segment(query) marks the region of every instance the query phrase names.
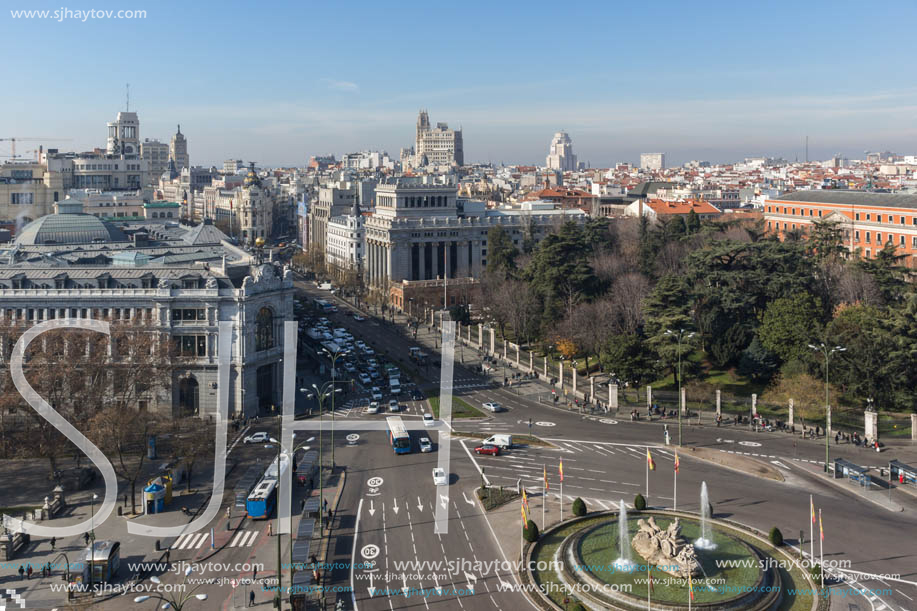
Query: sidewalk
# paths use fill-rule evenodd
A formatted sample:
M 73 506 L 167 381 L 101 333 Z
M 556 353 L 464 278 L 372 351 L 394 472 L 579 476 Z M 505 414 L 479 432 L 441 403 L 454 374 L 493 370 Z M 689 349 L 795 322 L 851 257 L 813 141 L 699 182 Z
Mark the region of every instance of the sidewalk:
M 846 478 L 835 478 L 833 474 L 826 474 L 821 467 L 809 463 L 795 462 L 796 466 L 802 469 L 808 476 L 860 497 L 889 511 L 896 512 L 903 512 L 906 507 L 899 502 L 894 497 L 900 498 L 900 493 L 896 493 L 894 485 L 890 488 L 887 480 L 873 480 L 872 484 L 867 490 Z M 906 505 L 912 510 L 917 506 L 909 497 Z

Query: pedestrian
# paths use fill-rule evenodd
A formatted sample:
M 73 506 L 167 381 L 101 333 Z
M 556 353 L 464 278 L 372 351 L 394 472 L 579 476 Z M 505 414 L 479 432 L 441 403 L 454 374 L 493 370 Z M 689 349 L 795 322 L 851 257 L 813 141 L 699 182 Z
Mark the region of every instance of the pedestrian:
M 20 579 L 22 579 L 23 575 L 25 572 L 25 570 L 21 564 L 18 570 L 18 572 L 20 576 Z
M 835 438 L 835 444 L 837 445 L 839 442 L 839 437 L 840 437 L 839 433 L 836 433 Z
M 33 570 L 31 564 L 27 567 L 26 574 L 27 572 L 27 579 L 31 580 L 30 579 L 33 572 Z
M 256 579 L 257 569 L 257 564 L 255 563 L 253 563 L 252 576 L 252 582 L 254 583 Z
M 320 574 L 317 568 L 314 568 L 312 572 L 313 573 L 313 577 L 314 583 L 318 584 L 320 579 Z
M 50 543 L 52 551 L 56 550 L 55 549 L 56 543 L 56 537 L 52 537 L 52 538 L 50 541 Z
M 268 535 L 269 537 L 273 535 L 272 530 L 272 522 L 269 522 L 268 525 Z
M 254 590 L 250 590 L 249 597 L 249 607 L 254 606 L 255 602 L 255 595 Z
M 333 519 L 333 513 L 331 509 L 329 508 L 327 512 L 327 521 L 329 525 L 330 530 L 330 526 Z M 877 448 L 878 450 L 878 445 Z
M 300 506 L 301 513 L 303 510 L 304 512 L 305 499 L 301 499 Z

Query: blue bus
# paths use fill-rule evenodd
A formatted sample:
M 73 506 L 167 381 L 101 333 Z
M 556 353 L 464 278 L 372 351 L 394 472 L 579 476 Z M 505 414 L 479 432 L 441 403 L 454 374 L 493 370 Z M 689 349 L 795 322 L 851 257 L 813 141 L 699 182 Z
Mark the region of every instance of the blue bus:
M 404 425 L 401 417 L 398 416 L 386 417 L 389 430 L 389 439 L 395 453 L 402 454 L 411 452 L 411 441 L 410 436 Z
M 284 474 L 288 466 L 289 460 L 287 456 L 282 455 L 271 463 L 260 480 L 252 490 L 246 501 L 246 510 L 249 517 L 253 519 L 266 519 L 270 517 L 276 504 L 279 478 Z M 279 473 L 277 467 L 278 459 L 280 464 Z

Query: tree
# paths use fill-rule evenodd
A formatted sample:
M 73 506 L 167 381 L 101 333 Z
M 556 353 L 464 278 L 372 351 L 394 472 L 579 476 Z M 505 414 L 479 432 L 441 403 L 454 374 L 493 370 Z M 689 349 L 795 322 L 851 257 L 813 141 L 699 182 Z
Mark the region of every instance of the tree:
M 780 530 L 775 526 L 770 529 L 769 535 L 769 539 L 772 545 L 776 547 L 782 546 L 784 541 L 783 536 Z
M 486 268 L 487 272 L 492 274 L 499 272 L 505 277 L 511 275 L 515 270 L 515 259 L 519 252 L 514 245 L 512 239 L 502 226 L 496 225 L 488 229 L 487 240 L 487 264 Z
M 881 328 L 885 335 L 885 365 L 879 370 L 879 374 L 887 378 L 890 391 L 892 405 L 902 409 L 912 409 L 917 401 L 917 293 L 911 292 L 902 306 L 889 308 L 886 318 L 881 320 Z
M 642 494 L 638 493 L 635 497 L 634 502 L 634 508 L 638 511 L 642 511 L 646 509 L 646 501 Z
M 196 419 L 189 418 L 173 422 L 172 433 L 174 441 L 172 449 L 173 457 L 181 462 L 185 468 L 187 491 L 191 491 L 192 479 L 195 467 L 209 458 L 213 457 L 215 440 L 213 428 Z M 178 483 L 173 481 L 173 485 Z
M 654 379 L 656 373 L 655 358 L 644 340 L 636 334 L 615 335 L 610 338 L 600 356 L 604 370 L 613 372 L 616 377 L 633 385 L 638 388 L 644 384 Z
M 844 234 L 839 221 L 815 219 L 808 240 L 811 253 L 816 262 L 821 263 L 828 261 L 846 258 L 849 252 L 844 245 Z
M 797 416 L 810 419 L 822 417 L 824 413 L 825 402 L 824 383 L 808 373 L 800 372 L 791 375 L 783 372 L 776 376 L 761 397 L 762 402 L 784 405 L 788 404 L 789 399 L 793 399 Z M 832 384 L 830 390 L 832 396 L 837 397 L 839 390 Z
M 894 345 L 895 339 L 888 328 L 884 328 L 881 321 L 889 318 L 889 313 L 882 308 L 864 305 L 840 306 L 835 318 L 827 325 L 825 336 L 830 338 L 830 344 L 843 346 L 846 351 L 832 355 L 830 363 L 830 379 L 844 388 L 845 392 L 858 397 L 875 399 L 879 405 L 887 406 L 892 403 L 892 385 L 888 376 L 896 366 L 889 359 L 889 348 Z M 819 364 L 823 366 L 823 359 L 819 359 Z
M 572 502 L 572 512 L 574 516 L 578 517 L 585 516 L 587 512 L 586 504 L 579 496 Z
M 738 367 L 739 374 L 757 380 L 768 380 L 778 368 L 778 361 L 774 354 L 765 349 L 760 340 L 756 336 L 746 349 L 741 354 Z
M 119 406 L 111 406 L 101 410 L 92 418 L 90 426 L 90 436 L 99 448 L 108 455 L 113 457 L 112 463 L 115 473 L 127 482 L 130 487 L 132 513 L 136 513 L 136 484 L 142 475 L 149 436 L 155 432 L 158 422 L 148 411 Z
M 908 271 L 900 264 L 907 255 L 898 253 L 893 242 L 889 239 L 881 250 L 877 252 L 874 259 L 862 258 L 858 261 L 858 266 L 873 277 L 878 286 L 884 303 L 890 304 L 901 301 L 904 297 Z
M 776 299 L 769 304 L 762 317 L 758 333 L 762 346 L 774 354 L 783 362 L 794 360 L 807 360 L 810 354 L 809 344 L 820 335 L 821 322 L 818 315 L 819 309 L 810 294 L 800 293 L 795 295 Z
M 528 520 L 526 525 L 523 529 L 523 534 L 524 538 L 527 542 L 532 543 L 538 541 L 539 537 L 539 531 L 537 526 L 534 521 Z
M 591 247 L 586 243 L 582 229 L 575 222 L 566 222 L 558 233 L 547 236 L 538 246 L 526 271 L 526 277 L 540 297 L 543 304 L 543 324 L 547 327 L 568 313 L 580 302 L 593 296 L 597 285 L 596 277 L 590 265 L 590 257 Z
M 696 213 L 693 206 L 685 219 L 686 234 L 690 234 L 697 233 L 701 227 L 701 223 L 699 217 Z
M 670 329 L 676 333 L 682 329 L 689 330 L 694 326 L 690 314 L 690 300 L 687 289 L 683 281 L 674 275 L 668 274 L 661 278 L 645 301 L 644 311 L 647 342 L 662 362 L 671 368 L 676 385 L 679 381 L 677 367 L 680 355 L 683 359 L 690 351 L 691 340 L 685 334 L 679 346 L 676 335 L 667 333 Z

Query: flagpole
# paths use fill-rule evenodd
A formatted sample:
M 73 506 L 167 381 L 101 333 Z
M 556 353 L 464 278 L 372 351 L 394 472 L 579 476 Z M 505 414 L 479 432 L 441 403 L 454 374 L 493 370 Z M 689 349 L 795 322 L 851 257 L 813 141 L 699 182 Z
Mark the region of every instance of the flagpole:
M 814 560 L 814 507 L 813 496 L 810 494 L 810 556 L 813 562 Z
M 677 471 L 675 471 L 673 477 L 674 477 L 673 490 L 673 510 L 677 510 Z
M 820 537 L 820 564 L 821 584 L 822 590 L 824 587 L 824 576 L 823 553 L 823 530 L 821 512 L 821 508 L 819 508 L 819 515 Z
M 651 611 L 651 600 L 652 582 L 652 578 L 650 566 L 650 562 L 647 562 L 647 566 L 648 580 L 649 583 L 647 592 L 648 596 L 648 608 L 647 606 L 648 611 Z
M 647 508 L 649 505 L 649 460 L 647 457 L 645 470 L 646 470 L 646 498 Z M 646 452 L 649 452 L 648 448 Z
M 560 521 L 562 522 L 564 520 L 563 503 L 564 498 L 563 491 L 563 480 L 561 477 L 560 488 Z
M 542 505 L 543 507 L 543 522 L 542 531 L 546 531 L 546 507 L 548 495 L 548 483 L 546 477 L 546 464 L 543 464 L 543 472 L 545 476 L 544 496 Z
M 689 585 L 688 598 L 688 610 L 690 611 L 692 607 L 693 591 L 693 587 L 692 580 L 690 575 L 689 573 L 688 581 Z

